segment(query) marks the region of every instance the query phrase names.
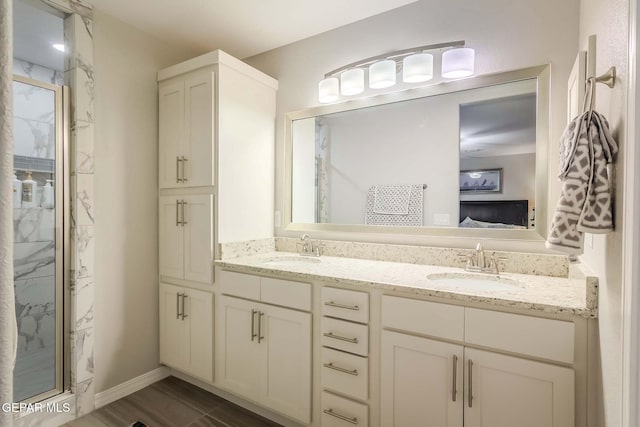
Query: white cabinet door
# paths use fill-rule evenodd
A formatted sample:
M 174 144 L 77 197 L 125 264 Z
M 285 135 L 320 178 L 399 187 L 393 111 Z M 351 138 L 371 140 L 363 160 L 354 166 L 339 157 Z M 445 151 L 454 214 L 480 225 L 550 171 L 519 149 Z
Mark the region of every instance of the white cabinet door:
M 180 315 L 182 309 L 181 305 L 182 303 L 180 295 L 184 292 L 183 288 L 161 283 L 159 288 L 160 314 L 160 323 L 159 327 L 160 333 L 160 361 L 165 364 L 174 368 L 183 370 L 189 367 L 189 346 L 188 323 L 183 320 Z
M 263 402 L 267 407 L 307 424 L 311 421 L 311 314 L 262 304 L 259 309 L 262 317 L 259 323 L 260 345 L 265 357 L 262 367 Z
M 260 379 L 260 365 L 263 357 L 257 335 L 258 323 L 258 303 L 243 300 L 223 295 L 217 298 L 216 313 L 216 376 L 217 382 L 221 387 L 257 402 L 261 394 Z
M 468 348 L 465 351 L 465 368 L 466 384 L 464 418 L 466 427 L 574 427 L 574 373 L 571 369 Z
M 181 224 L 181 208 L 178 204 L 178 198 L 173 196 L 164 196 L 160 197 L 159 208 L 159 265 L 160 275 L 180 279 L 184 278 L 184 250 L 183 227 Z
M 389 331 L 383 330 L 381 345 L 381 425 L 387 427 L 463 427 L 463 347 L 451 344 Z
M 188 323 L 189 355 L 189 365 L 186 370 L 189 374 L 211 382 L 213 380 L 213 295 L 209 292 L 200 291 L 192 289 L 185 290 L 184 305 L 184 316 Z
M 214 110 L 213 73 L 207 73 L 184 80 L 185 96 L 185 112 L 184 143 L 182 154 L 186 160 L 184 164 L 184 185 L 192 187 L 197 186 L 209 186 L 214 185 L 214 153 L 213 146 L 214 124 Z
M 160 188 L 174 188 L 184 185 L 178 182 L 182 172 L 183 171 L 179 170 L 182 166 L 177 162 L 182 155 L 182 150 L 184 134 L 184 82 L 174 82 L 176 83 L 161 84 L 159 90 L 159 184 Z
M 184 203 L 184 218 L 185 225 L 183 226 L 184 234 L 184 279 L 208 284 L 212 284 L 213 260 L 213 195 L 193 195 L 191 196 L 182 196 L 181 199 Z

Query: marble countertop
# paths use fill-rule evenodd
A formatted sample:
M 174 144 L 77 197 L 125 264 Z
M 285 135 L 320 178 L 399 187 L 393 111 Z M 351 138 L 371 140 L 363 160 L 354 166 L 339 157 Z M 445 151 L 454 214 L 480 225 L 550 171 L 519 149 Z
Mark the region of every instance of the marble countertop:
M 318 280 L 328 284 L 343 284 L 376 288 L 412 294 L 434 297 L 557 314 L 565 314 L 589 318 L 597 318 L 597 297 L 598 281 L 596 277 L 574 278 L 563 278 L 507 273 L 500 273 L 500 281 L 514 283 L 507 286 L 486 287 L 476 284 L 458 283 L 454 280 L 447 282 L 432 280 L 428 276 L 445 274 L 450 276 L 465 277 L 473 275 L 482 279 L 492 275 L 466 272 L 461 268 L 325 256 L 297 262 L 301 255 L 285 252 L 271 252 L 262 254 L 215 261 L 216 266 L 238 272 L 262 274 L 277 274 L 286 279 L 302 281 Z

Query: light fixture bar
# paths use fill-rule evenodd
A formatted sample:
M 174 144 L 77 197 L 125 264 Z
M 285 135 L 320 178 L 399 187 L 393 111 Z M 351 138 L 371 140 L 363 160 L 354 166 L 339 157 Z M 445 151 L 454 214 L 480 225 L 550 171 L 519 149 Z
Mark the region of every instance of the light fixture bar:
M 379 55 L 351 63 L 329 72 L 325 74 L 325 78 L 331 77 L 341 73 L 342 72 L 349 69 L 361 67 L 371 64 L 382 59 L 388 59 L 397 58 L 429 50 L 433 50 L 445 48 L 464 47 L 465 45 L 465 40 L 460 40 L 451 42 L 441 43 L 422 46 L 401 50 L 385 54 Z

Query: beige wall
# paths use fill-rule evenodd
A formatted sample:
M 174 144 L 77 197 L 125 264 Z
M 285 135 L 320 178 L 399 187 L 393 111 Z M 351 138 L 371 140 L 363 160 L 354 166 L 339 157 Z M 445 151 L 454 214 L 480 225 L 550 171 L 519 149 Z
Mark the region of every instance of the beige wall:
M 194 52 L 181 51 L 97 10 L 94 23 L 95 89 L 96 104 L 95 163 L 96 288 L 95 293 L 95 391 L 100 392 L 158 367 L 158 267 L 157 112 L 157 88 L 155 72 L 159 69 L 193 56 Z
M 284 143 L 283 126 L 285 113 L 317 105 L 317 84 L 326 72 L 357 60 L 387 52 L 427 44 L 464 39 L 468 45 L 476 50 L 476 74 L 483 74 L 551 63 L 551 130 L 550 141 L 552 152 L 549 164 L 555 177 L 558 141 L 566 122 L 566 82 L 578 48 L 579 0 L 538 0 L 534 1 L 487 0 L 483 2 L 423 0 L 416 3 L 342 27 L 259 55 L 246 59 L 248 63 L 278 79 L 280 84 L 277 107 L 276 154 L 276 209 L 283 210 L 284 172 Z M 318 233 L 318 237 L 420 244 L 465 245 L 458 240 L 444 240 L 431 237 L 411 235 L 386 236 L 362 234 L 352 236 Z M 501 248 L 532 251 L 544 251 L 543 243 L 500 242 Z M 558 181 L 554 177 L 550 181 L 554 205 L 558 192 Z M 276 229 L 276 235 L 287 235 L 283 229 Z M 499 244 L 488 241 L 489 246 Z
M 581 0 L 580 15 L 580 48 L 586 50 L 588 37 L 594 33 L 597 37 L 596 62 L 596 73 L 603 73 L 611 66 L 616 66 L 618 75 L 615 88 L 611 89 L 601 84 L 597 88 L 596 109 L 607 117 L 614 135 L 620 146 L 620 150 L 615 168 L 616 186 L 615 232 L 607 235 L 593 236 L 593 248 L 586 238 L 584 261 L 589 264 L 600 278 L 599 295 L 599 337 L 600 359 L 597 363 L 600 371 L 597 380 L 601 383 L 600 419 L 594 424 L 603 427 L 614 427 L 622 425 L 621 410 L 622 362 L 622 242 L 625 226 L 622 215 L 624 166 L 626 138 L 625 129 L 627 123 L 628 58 L 629 4 L 628 0 Z

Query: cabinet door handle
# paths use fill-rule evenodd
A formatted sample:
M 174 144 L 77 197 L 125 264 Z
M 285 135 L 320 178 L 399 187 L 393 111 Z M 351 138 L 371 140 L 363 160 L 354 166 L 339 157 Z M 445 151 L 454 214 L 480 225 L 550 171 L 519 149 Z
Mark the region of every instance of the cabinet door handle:
M 187 178 L 185 178 L 186 162 L 188 162 L 188 160 L 186 157 L 182 156 L 181 158 L 182 162 L 182 169 L 181 178 L 183 183 L 189 182 Z
M 458 359 L 457 355 L 453 355 L 453 370 L 452 391 L 452 401 L 456 403 L 457 391 L 457 365 Z
M 181 315 L 182 319 L 183 320 L 189 316 L 185 314 L 185 301 L 188 296 L 186 293 L 183 293 L 182 296 L 182 311 Z
M 263 336 L 262 329 L 262 319 L 265 314 L 265 313 L 260 311 L 258 317 L 258 343 L 260 343 L 265 337 Z
M 255 332 L 255 315 L 259 312 L 256 310 L 252 309 L 251 312 L 251 341 L 255 341 L 254 340 L 257 336 L 257 334 Z
M 182 209 L 181 207 L 181 217 L 182 221 L 181 222 L 182 226 L 184 226 L 188 224 L 186 220 L 185 219 L 185 207 L 187 204 L 187 202 L 183 200 L 181 202 Z
M 176 181 L 177 183 L 181 183 L 182 181 L 180 173 L 180 164 L 182 161 L 182 159 L 178 156 L 176 156 Z
M 471 359 L 469 359 L 468 362 L 468 407 L 472 409 L 473 395 L 473 376 L 472 372 L 473 368 L 473 363 Z
M 358 311 L 360 310 L 359 306 L 355 305 L 356 306 L 347 305 L 336 303 L 333 301 L 329 301 L 324 303 L 327 306 L 351 310 Z
M 176 226 L 180 226 L 182 224 L 180 220 L 180 208 L 181 202 L 182 201 L 178 200 L 176 202 Z
M 351 338 L 345 337 L 338 335 L 333 334 L 332 332 L 322 334 L 326 337 L 334 339 L 348 342 L 356 344 L 359 342 L 358 338 Z
M 179 319 L 180 319 L 180 298 L 181 294 L 180 293 L 176 293 L 176 318 Z
M 325 363 L 323 366 L 330 369 L 334 370 L 351 375 L 356 376 L 360 375 L 359 374 L 357 369 L 355 369 L 351 370 L 337 366 L 332 363 Z
M 356 425 L 359 423 L 358 418 L 356 417 L 351 418 L 336 412 L 332 409 L 328 409 L 324 409 L 323 412 L 328 415 L 335 417 L 339 419 L 350 423 Z

